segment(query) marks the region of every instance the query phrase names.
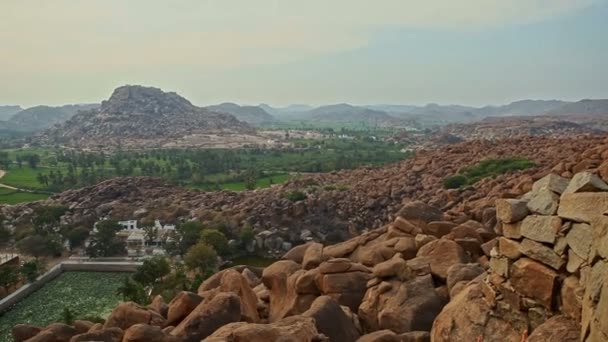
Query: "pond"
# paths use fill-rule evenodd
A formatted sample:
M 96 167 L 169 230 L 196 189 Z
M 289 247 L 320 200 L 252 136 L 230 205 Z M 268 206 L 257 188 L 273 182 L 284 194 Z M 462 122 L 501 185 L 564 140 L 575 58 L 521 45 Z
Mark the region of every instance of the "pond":
M 17 324 L 30 324 L 43 326 L 62 320 L 62 312 L 68 307 L 74 314 L 75 319 L 98 317 L 105 318 L 122 299 L 115 293 L 129 273 L 113 272 L 64 272 L 35 292 L 18 303 L 9 311 L 0 316 L 0 342 L 8 342 L 13 341 L 11 334 L 12 327 Z

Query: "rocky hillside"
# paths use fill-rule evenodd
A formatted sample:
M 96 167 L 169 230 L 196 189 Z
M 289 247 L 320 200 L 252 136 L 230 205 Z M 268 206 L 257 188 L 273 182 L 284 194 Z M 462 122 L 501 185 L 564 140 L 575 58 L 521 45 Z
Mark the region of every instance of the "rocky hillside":
M 275 122 L 277 120 L 275 118 L 259 106 L 241 106 L 237 104 L 233 103 L 222 103 L 222 104 L 204 107 L 207 109 L 214 112 L 228 113 L 236 117 L 238 120 L 254 125 L 266 124 Z
M 164 183 L 159 179 L 143 178 L 120 178 L 109 180 L 88 188 L 67 191 L 44 202 L 1 207 L 2 214 L 16 221 L 27 220 L 32 207 L 41 203 L 66 205 L 72 209 L 64 218 L 65 222 L 93 221 L 101 217 L 110 216 L 120 219 L 133 218 L 148 220 L 178 221 L 196 218 L 205 222 L 224 221 L 236 231 L 248 223 L 266 240 L 260 244 L 280 253 L 283 240 L 297 245 L 310 236 L 319 241 L 340 241 L 358 234 L 366 229 L 376 228 L 392 220 L 403 205 L 413 200 L 423 201 L 439 208 L 454 222 L 463 222 L 473 219 L 483 222 L 491 215 L 491 208 L 495 198 L 520 196 L 530 189 L 533 182 L 552 170 L 565 177 L 586 169 L 608 169 L 608 142 L 599 137 L 557 138 L 538 137 L 532 138 L 504 140 L 499 142 L 475 141 L 446 146 L 433 151 L 419 151 L 413 159 L 378 169 L 368 168 L 308 176 L 266 189 L 244 192 L 225 191 L 208 193 L 187 190 Z M 483 179 L 472 186 L 455 189 L 444 189 L 442 181 L 462 169 L 487 158 L 523 157 L 534 161 L 538 166 L 526 170 L 507 173 L 497 177 Z M 294 191 L 303 191 L 305 200 L 291 201 L 286 197 Z
M 201 284 L 197 292 L 180 292 L 168 304 L 158 295 L 147 308 L 128 301 L 117 306 L 102 325 L 79 320 L 72 326 L 56 323 L 44 328 L 18 324 L 13 330 L 16 341 L 41 341 L 65 339 L 72 341 L 200 341 L 217 342 L 316 341 L 365 342 L 392 341 L 577 342 L 598 342 L 608 340 L 606 318 L 608 307 L 608 216 L 603 215 L 608 209 L 608 184 L 594 173 L 582 171 L 567 179 L 552 173 L 531 184 L 529 191 L 519 199 L 498 199 L 484 223 L 473 220 L 456 223 L 438 209 L 420 202 L 412 202 L 401 208 L 393 222 L 341 243 L 330 245 L 313 242 L 297 246 L 286 253 L 281 259 L 261 271 L 240 266 L 216 273 Z
M 557 137 L 586 134 L 591 134 L 596 135 L 605 133 L 604 127 L 598 127 L 595 125 L 589 125 L 587 120 L 580 118 L 571 120 L 568 118 L 557 118 L 545 116 L 539 116 L 535 117 L 490 117 L 473 123 L 461 124 L 451 124 L 446 126 L 441 129 L 439 134 L 443 135 L 447 134 L 468 140 L 483 139 L 489 139 L 496 140 L 514 138 L 529 136 L 542 136 Z
M 132 148 L 174 146 L 182 144 L 203 146 L 223 135 L 250 134 L 254 132 L 252 128 L 229 114 L 212 112 L 192 105 L 189 101 L 175 93 L 168 93 L 156 88 L 137 86 L 124 86 L 116 89 L 108 100 L 103 101 L 100 108 L 79 113 L 60 126 L 46 131 L 38 137 L 41 143 L 57 143 L 80 147 L 99 148 L 121 147 Z

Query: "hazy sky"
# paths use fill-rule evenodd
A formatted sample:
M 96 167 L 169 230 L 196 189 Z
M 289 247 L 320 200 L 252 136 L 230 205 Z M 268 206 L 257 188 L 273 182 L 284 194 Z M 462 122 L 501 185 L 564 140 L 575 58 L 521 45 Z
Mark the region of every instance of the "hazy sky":
M 608 0 L 236 0 L 184 0 L 168 1 L 146 0 L 0 0 L 0 104 L 55 104 L 102 101 L 118 86 L 125 84 L 151 85 L 180 93 L 196 104 L 203 105 L 227 101 L 256 104 L 262 102 L 278 105 L 293 103 L 426 103 L 499 104 L 522 98 L 555 98 L 573 100 L 584 98 L 608 98 Z

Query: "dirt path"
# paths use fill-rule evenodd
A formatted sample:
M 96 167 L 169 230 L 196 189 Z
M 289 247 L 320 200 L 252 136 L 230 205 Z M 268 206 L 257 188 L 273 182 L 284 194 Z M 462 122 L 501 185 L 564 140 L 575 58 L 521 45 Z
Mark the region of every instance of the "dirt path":
M 0 182 L 0 187 L 3 188 L 11 189 L 12 190 L 26 191 L 28 190 L 21 189 L 8 185 L 1 183 Z M 0 179 L 4 177 L 6 173 L 6 171 L 0 169 Z

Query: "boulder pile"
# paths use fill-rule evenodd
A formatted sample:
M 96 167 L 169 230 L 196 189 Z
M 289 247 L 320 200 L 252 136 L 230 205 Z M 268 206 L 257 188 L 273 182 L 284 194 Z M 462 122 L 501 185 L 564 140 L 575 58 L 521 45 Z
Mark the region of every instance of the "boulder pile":
M 482 245 L 496 238 L 492 226 L 473 221 L 457 224 L 443 220 L 443 214 L 437 209 L 419 202 L 413 202 L 403 208 L 394 222 L 341 243 L 327 246 L 314 242 L 297 246 L 284 255 L 283 259 L 274 263 L 261 271 L 244 267 L 234 267 L 215 274 L 203 282 L 196 293 L 182 292 L 167 304 L 158 296 L 148 308 L 129 302 L 120 304 L 107 319 L 104 325 L 92 325 L 85 331 L 73 330 L 67 341 L 82 341 L 90 339 L 109 341 L 317 341 L 378 341 L 377 334 L 401 341 L 428 341 L 433 322 L 442 309 L 468 282 L 485 272 L 479 261 L 488 264 L 489 251 L 484 252 Z M 31 334 L 22 333 L 28 327 L 16 326 L 13 332 L 17 341 L 48 341 L 39 336 L 50 336 L 49 328 L 32 327 Z M 30 340 L 17 337 L 30 336 Z
M 496 201 L 497 225 L 498 238 L 493 242 L 487 275 L 468 285 L 464 291 L 447 306 L 435 322 L 433 337 L 435 341 L 472 340 L 481 336 L 484 341 L 520 341 L 521 337 L 531 332 L 528 341 L 608 341 L 608 271 L 605 267 L 608 254 L 608 215 L 608 185 L 596 175 L 586 171 L 575 174 L 570 180 L 551 173 L 533 184 L 532 190 L 520 199 L 501 199 Z

